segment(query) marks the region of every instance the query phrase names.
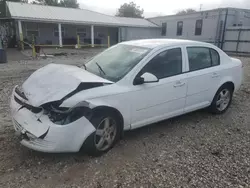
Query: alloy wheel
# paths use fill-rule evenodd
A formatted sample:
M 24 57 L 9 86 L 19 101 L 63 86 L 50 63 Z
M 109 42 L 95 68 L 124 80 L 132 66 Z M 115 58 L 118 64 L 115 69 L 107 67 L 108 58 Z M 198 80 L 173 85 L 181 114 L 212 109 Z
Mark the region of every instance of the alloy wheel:
M 96 147 L 99 151 L 104 151 L 111 147 L 115 139 L 117 133 L 116 126 L 116 122 L 113 118 L 109 117 L 108 117 L 104 119 L 103 119 L 97 127 L 94 138 L 94 142 Z
M 216 106 L 217 110 L 221 111 L 225 110 L 228 106 L 230 102 L 231 98 L 231 94 L 229 90 L 227 89 L 223 89 L 219 94 L 216 101 Z

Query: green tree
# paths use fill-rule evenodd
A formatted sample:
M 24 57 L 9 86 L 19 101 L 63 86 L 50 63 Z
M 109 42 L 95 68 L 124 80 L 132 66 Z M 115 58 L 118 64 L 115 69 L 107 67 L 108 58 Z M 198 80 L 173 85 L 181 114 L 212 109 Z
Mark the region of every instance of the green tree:
M 79 3 L 78 5 L 77 0 L 61 0 L 60 2 L 57 0 L 36 0 L 31 3 L 36 4 L 46 5 L 55 6 L 66 7 L 75 8 L 79 8 Z
M 133 2 L 129 2 L 131 3 L 125 3 L 122 5 L 121 5 L 116 14 L 116 16 L 123 17 L 128 17 L 139 18 L 143 18 L 143 16 L 144 10 L 142 9 Z
M 59 6 L 65 7 L 78 8 L 79 8 L 79 4 L 78 4 L 77 0 L 61 0 L 59 4 Z
M 54 6 L 59 6 L 58 0 L 36 0 L 31 3 L 36 4 L 47 5 Z
M 17 2 L 28 3 L 28 0 L 7 0 L 13 2 Z M 4 3 L 6 0 L 3 0 Z
M 189 8 L 187 9 L 181 10 L 176 13 L 176 15 L 184 15 L 185 14 L 197 12 L 197 11 L 191 8 Z

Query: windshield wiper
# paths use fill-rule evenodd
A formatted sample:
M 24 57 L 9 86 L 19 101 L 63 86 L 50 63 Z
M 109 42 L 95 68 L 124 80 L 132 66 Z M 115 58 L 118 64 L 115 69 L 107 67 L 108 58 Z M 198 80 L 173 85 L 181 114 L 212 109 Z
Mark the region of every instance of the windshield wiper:
M 100 72 L 102 72 L 105 76 L 106 74 L 100 65 L 96 62 L 96 64 L 98 67 Z
M 87 68 L 85 64 L 82 64 L 82 66 L 83 66 L 86 71 L 87 69 Z

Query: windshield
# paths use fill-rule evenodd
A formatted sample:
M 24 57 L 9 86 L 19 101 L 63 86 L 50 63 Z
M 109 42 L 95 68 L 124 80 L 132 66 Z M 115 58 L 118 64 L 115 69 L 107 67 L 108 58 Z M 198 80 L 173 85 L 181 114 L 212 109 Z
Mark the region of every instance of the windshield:
M 85 64 L 86 66 L 87 71 L 109 80 L 116 82 L 120 80 L 122 78 L 136 65 L 149 53 L 150 49 L 148 48 L 122 44 L 118 44 L 111 48 L 106 50 L 93 58 L 89 62 Z

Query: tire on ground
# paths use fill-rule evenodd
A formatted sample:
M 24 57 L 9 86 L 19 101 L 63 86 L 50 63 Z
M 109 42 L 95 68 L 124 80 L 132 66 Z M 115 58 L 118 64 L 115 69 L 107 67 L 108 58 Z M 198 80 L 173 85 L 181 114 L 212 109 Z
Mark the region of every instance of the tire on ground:
M 121 137 L 122 129 L 122 121 L 113 111 L 105 110 L 101 110 L 103 111 L 98 111 L 98 113 L 94 113 L 92 118 L 90 120 L 91 124 L 92 123 L 96 129 L 98 126 L 105 118 L 110 117 L 115 121 L 116 125 L 116 134 L 114 140 L 111 145 L 111 146 L 104 150 L 98 150 L 95 144 L 95 141 L 96 131 L 89 136 L 84 143 L 83 146 L 85 152 L 92 156 L 99 156 L 108 151 L 114 146 Z
M 215 95 L 211 104 L 209 108 L 209 111 L 214 114 L 221 114 L 227 111 L 227 110 L 231 104 L 232 100 L 233 93 L 234 89 L 234 87 L 233 83 L 229 82 L 224 84 L 218 89 L 218 90 Z M 230 93 L 230 99 L 228 104 L 226 108 L 220 111 L 217 107 L 217 104 L 216 103 L 219 95 L 221 91 L 225 90 L 223 89 L 227 89 Z

